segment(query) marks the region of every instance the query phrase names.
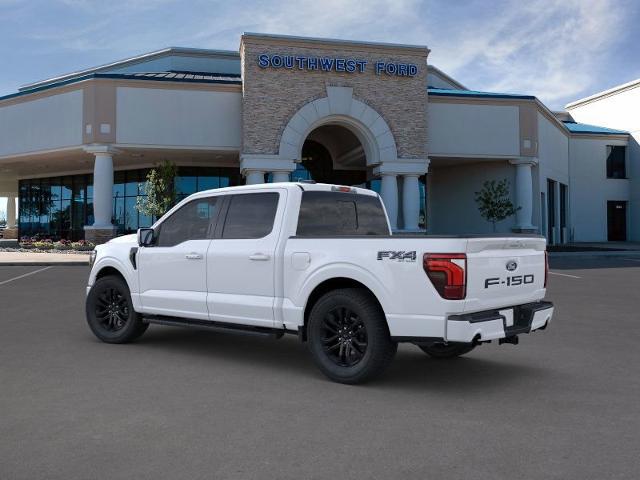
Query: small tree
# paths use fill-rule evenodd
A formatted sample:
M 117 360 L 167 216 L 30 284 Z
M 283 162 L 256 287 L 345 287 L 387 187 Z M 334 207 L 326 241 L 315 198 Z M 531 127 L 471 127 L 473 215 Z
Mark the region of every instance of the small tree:
M 496 230 L 496 223 L 501 221 L 515 214 L 521 207 L 515 207 L 510 199 L 509 185 L 508 180 L 504 179 L 497 182 L 494 180 L 484 182 L 483 187 L 479 192 L 475 192 L 475 200 L 478 205 L 478 209 L 482 217 L 492 223 L 494 233 Z
M 165 160 L 159 165 L 149 171 L 146 178 L 147 182 L 144 186 L 145 197 L 137 197 L 136 209 L 143 214 L 152 217 L 159 217 L 165 214 L 171 208 L 176 204 L 176 195 L 174 181 L 177 174 L 177 166 L 172 162 Z

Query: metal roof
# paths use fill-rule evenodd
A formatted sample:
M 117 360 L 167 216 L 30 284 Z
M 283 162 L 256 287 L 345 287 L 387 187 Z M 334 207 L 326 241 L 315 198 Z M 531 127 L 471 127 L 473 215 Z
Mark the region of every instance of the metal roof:
M 152 59 L 176 54 L 177 55 L 203 56 L 220 57 L 239 58 L 239 53 L 235 51 L 206 49 L 177 47 L 169 47 L 163 49 L 112 62 L 106 64 L 77 71 L 51 78 L 27 84 L 20 87 L 18 91 L 28 90 L 70 79 L 117 68 L 119 68 L 148 61 Z
M 429 95 L 440 96 L 453 96 L 466 97 L 489 98 L 504 98 L 527 99 L 532 100 L 536 98 L 536 96 L 519 94 L 507 93 L 490 92 L 467 90 L 445 89 L 429 87 L 427 90 Z
M 165 72 L 139 72 L 123 74 L 97 74 L 98 77 L 109 75 L 116 75 L 120 78 L 146 79 L 157 80 L 184 81 L 205 81 L 219 83 L 241 83 L 241 76 L 238 74 L 200 72 L 180 71 L 173 70 Z
M 630 133 L 623 130 L 619 130 L 603 127 L 580 123 L 568 121 L 563 121 L 564 125 L 568 128 L 571 133 L 582 134 L 594 134 L 617 135 L 627 135 Z
M 208 73 L 186 72 L 169 72 L 149 72 L 121 74 L 113 73 L 94 73 L 52 83 L 0 97 L 0 101 L 3 100 L 24 96 L 34 93 L 83 81 L 102 78 L 111 79 L 122 79 L 146 81 L 158 81 L 213 84 L 231 84 L 242 85 L 241 75 Z

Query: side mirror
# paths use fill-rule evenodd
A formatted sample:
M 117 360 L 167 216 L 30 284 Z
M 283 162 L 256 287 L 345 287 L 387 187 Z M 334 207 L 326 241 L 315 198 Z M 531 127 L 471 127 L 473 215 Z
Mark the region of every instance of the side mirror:
M 149 247 L 154 245 L 155 241 L 155 231 L 151 228 L 139 228 L 137 234 L 138 245 L 141 247 Z

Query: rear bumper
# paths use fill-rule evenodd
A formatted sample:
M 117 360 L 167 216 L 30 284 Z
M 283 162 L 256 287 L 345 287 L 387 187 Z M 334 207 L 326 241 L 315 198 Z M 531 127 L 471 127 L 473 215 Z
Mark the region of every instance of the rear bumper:
M 493 310 L 468 314 L 448 316 L 446 326 L 446 341 L 470 343 L 476 341 L 485 341 L 504 338 L 526 333 L 546 327 L 552 319 L 554 308 L 552 302 L 540 301 L 497 310 Z

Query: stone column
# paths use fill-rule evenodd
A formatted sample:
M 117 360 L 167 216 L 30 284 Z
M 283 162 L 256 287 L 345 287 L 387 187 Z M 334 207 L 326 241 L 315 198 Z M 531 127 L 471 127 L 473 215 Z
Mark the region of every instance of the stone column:
M 273 183 L 288 182 L 290 181 L 289 172 L 290 171 L 274 171 L 272 172 L 273 178 Z
M 510 160 L 511 164 L 515 165 L 516 169 L 515 196 L 515 205 L 518 209 L 516 213 L 516 225 L 512 228 L 516 232 L 532 232 L 538 229 L 532 224 L 533 204 L 533 185 L 532 166 L 537 164 L 537 159 L 533 157 L 521 157 L 521 158 Z
M 420 198 L 418 177 L 426 173 L 430 161 L 426 159 L 390 159 L 375 167 L 373 173 L 381 177 L 381 190 L 380 194 L 385 205 L 392 230 L 398 230 L 398 208 L 399 202 L 397 176 L 403 176 L 402 195 L 403 230 L 412 231 L 417 231 L 420 211 Z
M 16 197 L 14 196 L 7 196 L 7 203 L 6 212 L 7 216 L 6 221 L 6 229 L 12 229 L 16 228 L 16 201 L 15 203 Z
M 398 199 L 397 177 L 395 173 L 381 173 L 381 190 L 380 194 L 384 203 L 392 230 L 397 230 Z
M 411 231 L 418 231 L 420 208 L 420 201 L 419 178 L 419 174 L 405 174 L 403 177 L 403 214 L 404 230 Z
M 97 145 L 93 146 L 85 147 L 85 151 L 94 155 L 94 171 L 93 198 L 94 220 L 93 225 L 85 226 L 85 239 L 97 243 L 103 243 L 116 236 L 116 229 L 112 223 L 113 209 L 113 156 L 116 151 L 112 147 L 105 145 Z
M 245 181 L 246 185 L 259 184 L 264 183 L 264 178 L 265 172 L 261 170 L 246 170 L 244 173 L 245 177 Z
M 15 195 L 9 195 L 7 199 L 6 216 L 7 214 L 6 223 L 6 227 L 3 233 L 3 240 L 13 240 L 14 245 L 9 245 L 14 247 L 17 242 L 18 236 L 18 230 L 16 224 L 16 216 Z
M 247 185 L 256 184 L 260 184 L 265 182 L 264 177 L 265 172 L 273 172 L 273 182 L 289 182 L 289 173 L 295 169 L 295 164 L 293 160 L 282 158 L 277 155 L 242 154 L 240 160 L 240 168 L 241 174 L 245 177 Z

